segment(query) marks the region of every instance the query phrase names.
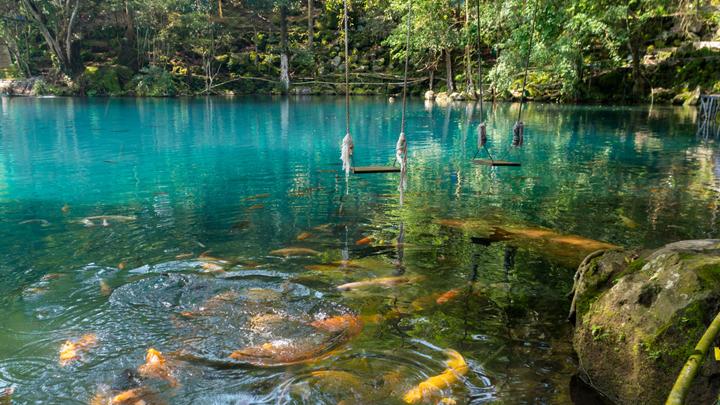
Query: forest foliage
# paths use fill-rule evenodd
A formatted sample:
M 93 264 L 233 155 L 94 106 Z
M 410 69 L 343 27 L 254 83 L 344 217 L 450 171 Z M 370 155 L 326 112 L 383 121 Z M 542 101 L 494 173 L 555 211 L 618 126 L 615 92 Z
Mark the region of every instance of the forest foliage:
M 462 93 L 472 99 L 478 90 L 478 59 L 482 60 L 482 82 L 487 95 L 500 98 L 519 97 L 524 67 L 529 65 L 529 79 L 526 97 L 566 101 L 673 99 L 684 101 L 697 92 L 720 92 L 720 0 L 409 0 L 349 0 L 351 91 L 356 94 L 396 93 L 400 90 L 403 57 L 409 51 L 411 90 L 418 93 L 428 89 Z M 343 0 L 0 0 L 0 42 L 8 48 L 14 66 L 3 73 L 7 77 L 42 76 L 41 92 L 66 94 L 164 96 L 187 94 L 270 93 L 335 93 L 343 91 L 344 63 L 342 21 Z M 407 18 L 411 27 L 410 47 L 405 45 Z

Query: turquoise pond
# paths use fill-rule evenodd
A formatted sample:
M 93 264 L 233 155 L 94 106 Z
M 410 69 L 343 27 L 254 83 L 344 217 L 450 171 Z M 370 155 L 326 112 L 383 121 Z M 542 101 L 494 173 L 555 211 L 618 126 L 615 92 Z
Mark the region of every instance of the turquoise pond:
M 339 145 L 344 132 L 344 104 L 341 98 L 251 98 L 143 99 L 1 98 L 0 115 L 0 389 L 14 387 L 13 403 L 87 403 L 133 389 L 149 403 L 403 403 L 404 395 L 426 378 L 445 372 L 450 348 L 463 356 L 469 368 L 426 398 L 426 403 L 450 402 L 571 403 L 570 379 L 576 369 L 566 318 L 574 269 L 585 254 L 603 244 L 649 248 L 680 239 L 717 237 L 720 175 L 716 144 L 696 138 L 695 110 L 669 107 L 528 105 L 524 148 L 509 147 L 518 104 L 488 106 L 489 148 L 499 158 L 523 162 L 521 168 L 492 168 L 472 164 L 479 113 L 475 104 L 436 105 L 410 100 L 408 124 L 409 158 L 408 188 L 400 205 L 397 174 L 345 176 L 341 171 Z M 355 98 L 350 111 L 357 165 L 392 163 L 402 107 L 378 98 Z M 163 352 L 169 376 L 138 372 L 150 347 Z M 64 341 L 77 341 L 86 334 L 95 339 L 65 363 L 59 357 Z M 355 281 L 371 281 L 348 291 L 336 287 Z

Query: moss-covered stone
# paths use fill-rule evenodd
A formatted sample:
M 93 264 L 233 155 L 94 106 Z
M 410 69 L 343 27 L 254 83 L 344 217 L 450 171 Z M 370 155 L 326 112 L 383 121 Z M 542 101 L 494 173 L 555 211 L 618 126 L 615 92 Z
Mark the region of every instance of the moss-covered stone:
M 616 403 L 663 403 L 679 371 L 708 325 L 720 308 L 720 240 L 700 240 L 678 242 L 649 253 L 628 252 L 613 250 L 585 262 L 579 268 L 575 299 L 577 319 L 573 342 L 582 371 L 581 376 Z M 689 395 L 693 403 L 710 403 L 716 395 L 720 382 L 716 377 L 720 370 L 715 361 L 706 362 Z

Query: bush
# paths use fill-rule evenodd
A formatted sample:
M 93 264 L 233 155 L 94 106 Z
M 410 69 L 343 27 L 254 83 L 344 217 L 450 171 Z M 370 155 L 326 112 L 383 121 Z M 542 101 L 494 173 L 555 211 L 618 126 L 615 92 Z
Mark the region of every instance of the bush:
M 132 72 L 128 67 L 116 65 L 114 66 L 88 66 L 79 79 L 80 86 L 86 95 L 91 96 L 116 96 L 124 94 L 123 88 L 125 83 L 129 81 L 132 76 Z
M 130 83 L 131 90 L 138 96 L 159 97 L 175 96 L 182 93 L 180 84 L 176 81 L 171 73 L 158 66 L 153 66 L 141 69 L 140 74 L 136 75 Z

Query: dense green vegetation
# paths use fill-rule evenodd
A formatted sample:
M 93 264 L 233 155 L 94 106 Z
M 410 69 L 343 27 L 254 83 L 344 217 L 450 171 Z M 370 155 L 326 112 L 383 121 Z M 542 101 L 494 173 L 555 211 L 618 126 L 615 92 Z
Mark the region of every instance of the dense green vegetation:
M 3 73 L 7 77 L 43 76 L 43 81 L 34 84 L 37 92 L 68 94 L 161 96 L 165 95 L 286 92 L 305 93 L 335 93 L 344 90 L 338 84 L 343 76 L 342 29 L 342 0 L 0 0 L 0 39 L 9 49 L 14 66 Z M 489 95 L 500 98 L 518 98 L 527 55 L 530 68 L 527 97 L 562 101 L 645 100 L 685 102 L 700 92 L 720 92 L 720 0 L 479 0 L 479 4 L 457 0 L 412 0 L 411 83 L 415 93 L 428 89 L 463 92 L 472 99 L 477 87 L 477 52 L 483 59 L 483 81 Z M 350 0 L 351 87 L 354 94 L 397 93 L 400 86 L 408 0 Z

